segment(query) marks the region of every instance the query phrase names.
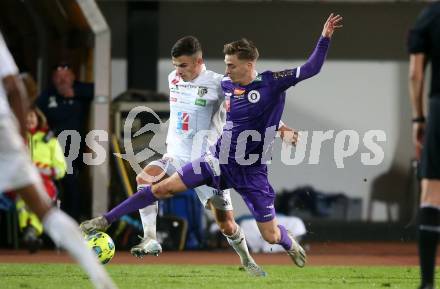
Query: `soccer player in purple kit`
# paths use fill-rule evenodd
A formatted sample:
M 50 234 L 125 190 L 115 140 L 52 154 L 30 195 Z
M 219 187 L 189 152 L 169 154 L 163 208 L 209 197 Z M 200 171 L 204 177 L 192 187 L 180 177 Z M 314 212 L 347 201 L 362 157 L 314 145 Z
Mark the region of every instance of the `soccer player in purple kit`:
M 178 193 L 205 184 L 220 190 L 233 188 L 240 194 L 256 220 L 263 238 L 269 243 L 281 245 L 297 266 L 304 267 L 306 260 L 305 251 L 284 227 L 277 224 L 274 207 L 275 193 L 268 180 L 266 161 L 270 159 L 271 149 L 284 107 L 285 97 L 285 90 L 301 81 L 316 75 L 322 67 L 329 47 L 330 39 L 336 29 L 341 27 L 342 16 L 330 14 L 324 26 L 321 36 L 315 49 L 305 64 L 299 67 L 279 72 L 267 71 L 257 75 L 255 68 L 259 54 L 257 48 L 249 41 L 244 39 L 224 45 L 226 75 L 222 81 L 222 88 L 228 102 L 226 123 L 221 136 L 216 145 L 211 148 L 212 153 L 208 153 L 192 162 L 185 165 L 177 172 L 168 178 L 151 186 L 146 186 L 118 206 L 118 210 L 108 212 L 105 218 L 116 219 L 123 215 L 151 204 L 159 199 L 169 198 Z M 253 141 L 247 142 L 250 137 Z

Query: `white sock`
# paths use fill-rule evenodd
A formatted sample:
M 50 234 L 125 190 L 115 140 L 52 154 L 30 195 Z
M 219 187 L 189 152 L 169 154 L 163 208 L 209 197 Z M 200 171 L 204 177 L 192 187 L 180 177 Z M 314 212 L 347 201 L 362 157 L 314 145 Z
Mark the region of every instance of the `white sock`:
M 244 266 L 250 262 L 255 262 L 249 252 L 245 236 L 240 226 L 237 223 L 237 228 L 235 233 L 231 236 L 225 235 L 229 244 L 230 244 L 240 257 L 241 262 Z
M 158 203 L 156 200 L 156 202 L 149 206 L 143 208 L 139 210 L 144 232 L 144 238 L 147 238 L 156 240 L 156 220 L 158 212 Z
M 42 221 L 46 232 L 57 245 L 67 250 L 70 254 L 80 265 L 86 271 L 96 289 L 115 289 L 117 288 L 103 267 L 99 262 L 95 254 L 86 246 L 85 241 L 80 232 L 78 226 L 74 220 L 61 211 L 55 208 L 51 208 L 46 214 Z

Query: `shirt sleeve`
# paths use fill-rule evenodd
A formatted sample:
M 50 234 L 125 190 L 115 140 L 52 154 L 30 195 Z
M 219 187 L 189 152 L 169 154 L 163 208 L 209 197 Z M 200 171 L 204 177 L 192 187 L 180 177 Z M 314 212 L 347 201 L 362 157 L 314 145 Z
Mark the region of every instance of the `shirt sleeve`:
M 0 64 L 1 62 L 0 69 L 0 78 L 2 79 L 9 75 L 13 75 L 18 74 L 18 69 L 13 58 L 8 49 L 1 33 L 0 34 Z
M 407 47 L 410 54 L 421 53 L 427 53 L 429 49 L 430 44 L 429 33 L 429 29 L 431 24 L 435 17 L 431 11 L 430 7 L 425 8 L 418 17 L 414 26 L 410 29 L 408 37 Z
M 319 73 L 323 65 L 329 48 L 330 40 L 329 38 L 323 37 L 321 35 L 314 50 L 306 62 L 302 65 L 293 69 L 290 69 L 278 72 L 273 72 L 271 77 L 274 87 L 279 91 L 283 91 L 303 80 L 310 78 Z

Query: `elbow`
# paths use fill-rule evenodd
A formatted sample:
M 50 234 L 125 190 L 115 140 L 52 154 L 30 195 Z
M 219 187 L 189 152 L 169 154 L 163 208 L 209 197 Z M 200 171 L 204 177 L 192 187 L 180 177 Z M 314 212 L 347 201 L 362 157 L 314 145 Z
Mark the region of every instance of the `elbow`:
M 314 76 L 320 73 L 322 68 L 322 65 L 315 65 L 317 66 L 313 66 L 310 71 L 311 71 L 311 76 Z

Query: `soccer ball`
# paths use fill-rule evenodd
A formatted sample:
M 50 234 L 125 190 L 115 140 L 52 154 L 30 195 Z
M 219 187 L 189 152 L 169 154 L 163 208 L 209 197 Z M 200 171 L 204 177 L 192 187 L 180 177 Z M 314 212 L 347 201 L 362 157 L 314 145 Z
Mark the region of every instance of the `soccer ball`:
M 92 249 L 92 250 L 97 256 L 100 262 L 104 264 L 108 263 L 113 257 L 115 253 L 115 246 L 113 241 L 111 237 L 107 234 L 103 232 L 96 232 L 86 236 L 87 246 Z

